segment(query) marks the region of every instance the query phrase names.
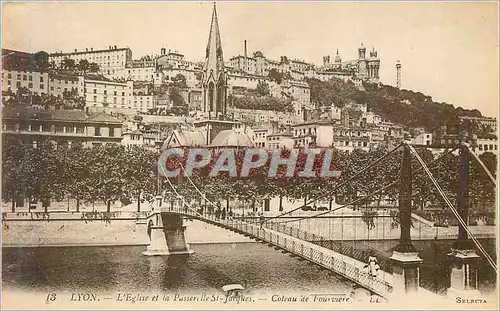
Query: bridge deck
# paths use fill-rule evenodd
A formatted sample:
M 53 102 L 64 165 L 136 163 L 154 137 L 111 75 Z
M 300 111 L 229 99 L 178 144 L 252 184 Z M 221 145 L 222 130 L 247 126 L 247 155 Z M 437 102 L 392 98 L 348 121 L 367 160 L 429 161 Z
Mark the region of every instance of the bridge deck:
M 380 270 L 377 277 L 373 277 L 364 271 L 365 263 L 315 244 L 289 235 L 285 233 L 276 231 L 269 228 L 262 228 L 258 225 L 234 219 L 227 219 L 223 220 L 201 215 L 186 209 L 181 210 L 169 210 L 164 212 L 172 212 L 181 214 L 232 230 L 266 242 L 323 267 L 340 275 L 362 286 L 383 297 L 388 297 L 392 291 L 392 275 Z

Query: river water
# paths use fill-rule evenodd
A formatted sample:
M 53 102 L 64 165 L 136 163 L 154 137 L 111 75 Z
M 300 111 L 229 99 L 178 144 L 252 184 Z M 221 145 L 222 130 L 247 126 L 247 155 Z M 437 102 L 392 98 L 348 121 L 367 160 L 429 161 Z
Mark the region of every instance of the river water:
M 113 291 L 141 291 L 148 290 L 187 293 L 220 291 L 223 285 L 248 281 L 248 289 L 253 289 L 254 293 L 279 292 L 309 292 L 350 293 L 354 284 L 347 280 L 306 262 L 291 257 L 266 245 L 257 243 L 238 243 L 234 244 L 200 244 L 191 246 L 195 253 L 189 256 L 146 257 L 141 254 L 145 246 L 83 247 L 3 248 L 3 290 L 28 290 L 44 292 L 62 290 Z M 421 271 L 421 285 L 435 292 L 443 292 L 449 283 L 446 266 L 446 257 L 451 241 L 441 241 L 437 248 L 430 243 L 416 241 L 416 246 L 424 261 Z M 482 262 L 479 272 L 479 286 L 481 291 L 491 291 L 495 286 L 495 273 Z M 494 254 L 495 244 L 493 240 L 487 240 L 482 243 Z M 384 241 L 375 246 L 381 249 L 389 250 L 391 243 Z
M 342 293 L 350 293 L 353 284 L 339 276 L 333 275 L 315 266 L 291 257 L 263 244 L 255 243 L 239 243 L 235 244 L 200 244 L 191 246 L 195 253 L 188 256 L 160 256 L 148 257 L 140 254 L 145 250 L 145 246 L 95 247 L 56 247 L 34 248 L 3 248 L 3 289 L 27 289 L 46 292 L 59 290 L 116 291 L 138 291 L 151 290 L 183 293 L 220 291 L 222 286 L 247 281 L 248 288 L 260 293 L 281 291 L 285 292 L 294 291 L 312 292 L 323 291 Z

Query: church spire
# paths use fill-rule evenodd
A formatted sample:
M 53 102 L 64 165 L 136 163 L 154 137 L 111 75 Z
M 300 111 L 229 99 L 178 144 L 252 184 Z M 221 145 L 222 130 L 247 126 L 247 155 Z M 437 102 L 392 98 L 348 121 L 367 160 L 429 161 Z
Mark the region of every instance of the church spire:
M 224 61 L 223 60 L 223 53 L 222 48 L 221 39 L 217 16 L 216 3 L 214 2 L 211 24 L 210 29 L 209 38 L 206 50 L 205 72 L 209 74 L 211 69 L 215 75 L 220 74 L 223 70 Z
M 215 117 L 226 114 L 226 99 L 227 95 L 226 88 L 226 81 L 224 67 L 223 53 L 220 32 L 218 22 L 216 6 L 215 1 L 214 3 L 211 24 L 206 52 L 206 56 L 203 81 L 204 100 L 203 111 L 209 113 L 210 117 L 215 116 Z

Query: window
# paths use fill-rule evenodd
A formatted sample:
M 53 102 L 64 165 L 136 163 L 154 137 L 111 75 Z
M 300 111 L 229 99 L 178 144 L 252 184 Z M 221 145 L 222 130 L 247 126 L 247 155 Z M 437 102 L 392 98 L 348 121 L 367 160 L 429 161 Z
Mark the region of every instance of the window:
M 104 90 L 104 95 L 107 95 L 107 90 Z
M 75 127 L 73 126 L 66 126 L 66 133 L 74 133 L 75 131 Z
M 107 103 L 107 98 L 105 95 L 103 98 L 103 103 Z
M 97 96 L 93 96 L 93 102 L 97 102 Z
M 125 92 L 122 92 L 122 96 L 125 96 Z
M 11 85 L 11 80 L 8 80 L 8 85 Z
M 7 78 L 10 78 L 8 79 L 12 78 L 12 74 L 10 73 L 8 73 Z
M 19 81 L 16 82 L 16 87 L 19 88 L 21 87 L 21 82 Z
M 76 129 L 76 133 L 80 133 L 78 134 L 84 133 L 84 127 L 82 126 L 77 126 Z
M 33 88 L 33 83 L 29 82 L 31 83 L 28 83 L 28 88 Z
M 21 74 L 17 74 L 17 80 L 21 80 Z
M 64 131 L 64 127 L 61 125 L 56 125 L 55 128 L 55 132 L 58 133 L 63 133 Z
M 115 136 L 114 133 L 114 129 L 115 128 L 111 127 L 109 129 L 109 137 L 114 137 Z
M 116 96 L 117 95 L 117 91 L 114 91 L 114 95 Z
M 47 124 L 43 124 L 42 126 L 41 124 L 42 132 L 50 132 L 51 130 L 51 126 Z
M 23 81 L 26 81 L 27 79 L 27 75 L 23 75 Z
M 54 91 L 54 87 L 50 87 L 50 90 L 53 91 Z
M 44 81 L 43 77 L 40 77 L 40 82 L 43 83 Z
M 94 136 L 101 136 L 101 132 L 100 127 L 97 127 L 96 125 L 95 130 Z
M 44 89 L 44 84 L 40 84 L 40 89 Z
M 68 84 L 68 80 L 65 80 L 65 84 Z
M 29 75 L 29 81 L 30 81 L 34 80 L 32 79 L 32 75 Z
M 94 88 L 93 93 L 96 94 L 96 89 L 95 90 Z

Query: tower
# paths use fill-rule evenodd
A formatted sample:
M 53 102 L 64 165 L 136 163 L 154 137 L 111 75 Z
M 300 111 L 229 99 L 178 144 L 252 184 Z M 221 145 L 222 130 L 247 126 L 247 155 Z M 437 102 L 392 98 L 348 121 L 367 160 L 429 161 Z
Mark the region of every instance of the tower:
M 327 56 L 323 56 L 323 65 L 324 67 L 328 67 L 330 64 L 330 57 L 329 55 Z
M 367 77 L 368 75 L 368 71 L 366 57 L 366 49 L 363 44 L 362 42 L 361 45 L 358 49 L 358 77 L 363 79 Z
M 368 61 L 368 78 L 369 78 L 371 82 L 378 82 L 379 76 L 379 72 L 380 62 L 377 51 L 376 51 L 374 47 L 370 53 L 370 57 Z
M 358 49 L 358 56 L 360 57 L 358 57 L 361 61 L 361 59 L 365 59 L 366 57 L 366 49 L 363 44 L 362 42 L 361 45 Z
M 399 60 L 398 60 L 396 64 L 397 76 L 397 88 L 400 89 L 401 89 L 401 64 Z
M 334 63 L 334 68 L 338 70 L 342 69 L 342 68 L 341 61 L 342 63 L 341 57 L 339 53 L 339 50 L 337 49 L 335 58 Z
M 209 118 L 218 118 L 225 115 L 227 110 L 227 83 L 224 67 L 223 53 L 215 3 L 214 5 L 212 17 L 208 42 L 206 50 L 206 56 L 205 65 L 202 83 L 204 101 L 203 104 L 203 112 L 208 114 Z

